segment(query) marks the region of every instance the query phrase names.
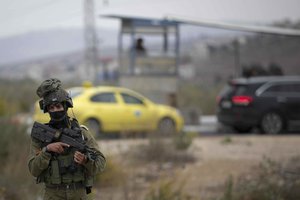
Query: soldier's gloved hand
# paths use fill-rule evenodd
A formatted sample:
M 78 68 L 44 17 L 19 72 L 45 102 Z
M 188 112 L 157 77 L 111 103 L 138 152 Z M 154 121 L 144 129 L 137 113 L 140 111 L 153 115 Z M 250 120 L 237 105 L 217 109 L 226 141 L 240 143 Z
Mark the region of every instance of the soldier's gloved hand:
M 74 157 L 74 161 L 79 164 L 81 164 L 81 165 L 86 163 L 87 162 L 87 158 L 86 155 L 81 153 L 82 152 L 76 151 L 75 150 Z
M 67 144 L 62 142 L 56 142 L 54 143 L 48 144 L 47 146 L 47 150 L 48 152 L 52 152 L 60 154 L 64 152 L 64 147 L 68 147 L 71 146 Z

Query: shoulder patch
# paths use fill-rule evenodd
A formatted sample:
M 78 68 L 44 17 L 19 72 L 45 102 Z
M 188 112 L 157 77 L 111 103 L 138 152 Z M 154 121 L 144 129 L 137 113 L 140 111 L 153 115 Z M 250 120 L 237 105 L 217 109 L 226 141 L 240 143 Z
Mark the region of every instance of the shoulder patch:
M 81 125 L 79 126 L 87 131 L 89 130 L 87 126 L 83 125 Z

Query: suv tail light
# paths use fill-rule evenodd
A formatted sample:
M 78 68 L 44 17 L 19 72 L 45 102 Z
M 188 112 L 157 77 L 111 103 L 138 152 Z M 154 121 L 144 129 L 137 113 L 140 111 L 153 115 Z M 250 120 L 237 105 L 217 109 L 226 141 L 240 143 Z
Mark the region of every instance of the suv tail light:
M 246 106 L 250 104 L 253 100 L 254 99 L 250 96 L 233 96 L 232 98 L 232 102 L 237 105 L 241 105 Z

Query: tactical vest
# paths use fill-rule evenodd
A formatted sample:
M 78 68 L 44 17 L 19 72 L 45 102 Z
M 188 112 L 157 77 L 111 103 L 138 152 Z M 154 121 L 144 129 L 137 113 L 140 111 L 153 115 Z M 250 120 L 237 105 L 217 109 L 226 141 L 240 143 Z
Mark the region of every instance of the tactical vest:
M 41 174 L 38 178 L 38 182 L 43 182 L 47 184 L 68 184 L 74 182 L 81 182 L 85 184 L 87 186 L 91 186 L 91 182 L 90 178 L 86 176 L 86 170 L 83 166 L 76 163 L 75 163 L 74 159 L 74 155 L 75 149 L 71 147 L 70 147 L 66 149 L 65 150 L 62 154 L 52 155 L 48 168 L 44 171 Z M 80 130 L 80 127 L 77 121 L 73 119 L 72 121 L 71 119 L 71 128 L 74 129 Z M 81 137 L 84 141 L 84 137 L 81 131 L 78 131 L 78 137 Z M 45 144 L 41 144 L 41 147 L 45 146 Z

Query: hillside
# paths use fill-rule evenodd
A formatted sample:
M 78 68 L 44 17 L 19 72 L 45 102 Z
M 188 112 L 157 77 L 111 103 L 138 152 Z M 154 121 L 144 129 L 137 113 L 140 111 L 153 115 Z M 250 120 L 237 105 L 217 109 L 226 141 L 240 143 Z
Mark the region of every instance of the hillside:
M 84 48 L 84 44 L 83 29 L 56 29 L 45 31 L 41 31 L 31 32 L 26 34 L 13 36 L 6 38 L 0 38 L 0 66 L 5 66 L 13 64 L 29 62 L 33 60 L 39 60 L 45 58 L 52 57 L 56 55 L 61 55 L 68 54 L 72 52 L 82 51 Z M 108 29 L 102 30 L 98 29 L 98 37 L 101 47 L 106 46 L 116 46 L 117 31 Z
M 274 63 L 280 66 L 285 74 L 289 75 L 300 74 L 300 70 L 299 66 L 300 62 L 300 39 L 296 37 L 289 37 L 258 34 L 252 34 L 243 32 L 214 29 L 184 25 L 181 29 L 180 73 L 183 78 L 189 80 L 202 84 L 210 85 L 222 82 L 242 71 L 242 67 L 258 64 L 267 69 L 270 64 Z M 43 75 L 48 74 L 55 75 L 56 72 L 60 73 L 64 71 L 77 71 L 84 66 L 84 54 L 83 31 L 79 29 L 69 29 L 67 30 L 51 30 L 47 32 L 39 32 L 22 35 L 9 38 L 0 39 L 0 72 L 2 78 L 19 78 L 29 77 L 34 79 Z M 117 30 L 99 30 L 98 34 L 100 42 L 99 47 L 100 56 L 106 58 L 117 60 Z M 161 44 L 157 43 L 147 43 L 148 47 L 161 48 Z M 239 39 L 239 51 L 234 48 L 233 41 Z M 283 26 L 289 23 L 277 24 Z

